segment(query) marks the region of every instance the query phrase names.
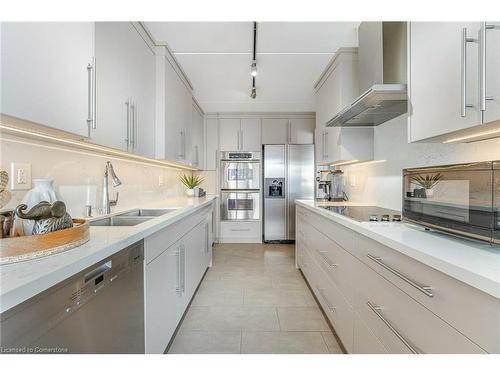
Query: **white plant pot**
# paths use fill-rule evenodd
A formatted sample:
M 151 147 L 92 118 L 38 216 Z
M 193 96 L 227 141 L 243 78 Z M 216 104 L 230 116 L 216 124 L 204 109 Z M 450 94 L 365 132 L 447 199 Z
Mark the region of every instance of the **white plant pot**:
M 188 189 L 187 188 L 186 193 L 188 197 L 193 197 L 194 195 L 194 189 Z
M 432 198 L 434 194 L 434 189 L 427 189 L 425 190 L 426 194 L 427 199 L 428 198 Z

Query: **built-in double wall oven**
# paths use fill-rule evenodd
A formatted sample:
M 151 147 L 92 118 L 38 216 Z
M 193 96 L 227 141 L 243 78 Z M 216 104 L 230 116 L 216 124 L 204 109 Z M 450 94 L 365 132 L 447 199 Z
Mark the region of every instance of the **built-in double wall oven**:
M 500 161 L 492 161 L 452 165 L 406 169 L 402 172 L 404 177 L 403 195 L 403 215 L 405 219 L 433 228 L 464 236 L 486 241 L 493 243 L 500 244 Z
M 260 207 L 261 169 L 260 152 L 221 152 L 221 159 L 220 172 L 221 178 L 220 184 L 221 190 L 221 220 L 260 220 Z

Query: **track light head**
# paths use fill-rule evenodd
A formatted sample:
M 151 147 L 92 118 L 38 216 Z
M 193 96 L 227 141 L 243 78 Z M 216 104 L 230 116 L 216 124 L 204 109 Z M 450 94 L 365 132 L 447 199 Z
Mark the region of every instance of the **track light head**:
M 256 97 L 256 89 L 257 88 L 253 87 L 251 93 L 251 95 L 250 95 L 252 99 L 255 99 Z
M 257 71 L 257 67 L 256 60 L 254 60 L 251 65 L 251 75 L 252 77 L 256 77 L 258 73 Z

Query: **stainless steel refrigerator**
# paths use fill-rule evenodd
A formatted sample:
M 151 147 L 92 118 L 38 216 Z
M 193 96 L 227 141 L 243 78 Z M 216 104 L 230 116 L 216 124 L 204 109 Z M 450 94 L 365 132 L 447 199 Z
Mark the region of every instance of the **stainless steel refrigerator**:
M 295 199 L 314 199 L 314 145 L 307 145 L 264 145 L 263 165 L 264 183 L 264 242 L 290 242 L 295 240 Z

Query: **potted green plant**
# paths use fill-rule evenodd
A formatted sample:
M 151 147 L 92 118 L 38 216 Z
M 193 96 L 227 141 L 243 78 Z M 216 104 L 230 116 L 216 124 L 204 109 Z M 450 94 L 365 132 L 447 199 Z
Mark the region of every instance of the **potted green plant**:
M 179 176 L 179 178 L 181 182 L 187 189 L 186 191 L 187 195 L 191 197 L 195 195 L 195 190 L 204 180 L 204 178 L 199 176 L 182 174 L 184 175 Z
M 426 175 L 425 176 L 421 175 L 413 176 L 411 180 L 413 183 L 420 187 L 425 189 L 426 197 L 429 198 L 433 196 L 434 192 L 434 188 L 443 177 L 444 176 L 440 173 L 436 173 L 438 174 Z

